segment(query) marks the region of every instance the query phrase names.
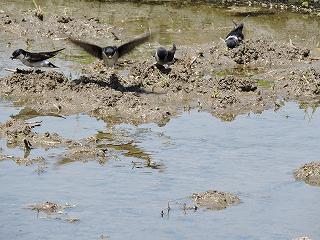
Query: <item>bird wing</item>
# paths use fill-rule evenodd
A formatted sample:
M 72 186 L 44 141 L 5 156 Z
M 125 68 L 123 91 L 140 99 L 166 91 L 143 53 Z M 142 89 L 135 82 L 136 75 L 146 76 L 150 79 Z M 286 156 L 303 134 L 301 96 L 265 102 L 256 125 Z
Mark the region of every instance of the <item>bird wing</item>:
M 102 60 L 103 59 L 102 54 L 102 48 L 96 45 L 83 41 L 70 38 L 68 39 L 74 44 L 80 47 L 85 50 L 85 51 L 93 56 L 98 58 Z
M 236 36 L 242 39 L 243 41 L 244 37 L 244 36 L 242 32 L 243 30 L 244 24 L 242 23 L 240 24 L 231 31 L 227 36 L 227 37 L 232 36 Z
M 149 39 L 151 35 L 149 31 L 148 33 L 143 34 L 143 35 L 132 40 L 118 47 L 119 57 L 120 57 L 128 53 L 132 50 L 137 46 L 145 42 Z
M 168 51 L 167 60 L 169 62 L 173 62 L 174 60 L 174 56 L 176 51 L 176 47 L 175 43 L 173 43 L 173 47 Z
M 35 53 L 27 52 L 26 54 L 26 58 L 31 62 L 37 62 L 45 60 L 53 57 L 59 53 L 57 52 L 59 52 L 65 49 L 66 48 L 63 48 L 61 49 L 49 52 L 43 52 Z

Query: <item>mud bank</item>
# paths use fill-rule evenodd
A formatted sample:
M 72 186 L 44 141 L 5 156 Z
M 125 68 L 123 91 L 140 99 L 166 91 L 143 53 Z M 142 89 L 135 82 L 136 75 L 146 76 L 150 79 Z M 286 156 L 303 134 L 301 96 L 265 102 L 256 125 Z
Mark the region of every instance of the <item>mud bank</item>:
M 27 73 L 16 73 L 0 79 L 0 97 L 12 100 L 18 105 L 27 107 L 41 115 L 67 115 L 84 112 L 110 123 L 118 123 L 122 122 L 136 124 L 154 122 L 162 126 L 172 117 L 184 110 L 195 108 L 210 112 L 214 115 L 224 120 L 233 120 L 237 115 L 252 112 L 259 113 L 266 109 L 276 106 L 279 99 L 302 101 L 306 103 L 315 101 L 319 97 L 320 75 L 319 62 L 310 57 L 310 50 L 287 43 L 278 43 L 271 40 L 258 38 L 249 40 L 239 47 L 228 51 L 223 43 L 193 47 L 185 47 L 179 50 L 179 58 L 171 69 L 157 69 L 151 57 L 149 60 L 123 61 L 114 69 L 105 68 L 100 62 L 83 66 L 85 74 L 73 80 L 57 72 Z

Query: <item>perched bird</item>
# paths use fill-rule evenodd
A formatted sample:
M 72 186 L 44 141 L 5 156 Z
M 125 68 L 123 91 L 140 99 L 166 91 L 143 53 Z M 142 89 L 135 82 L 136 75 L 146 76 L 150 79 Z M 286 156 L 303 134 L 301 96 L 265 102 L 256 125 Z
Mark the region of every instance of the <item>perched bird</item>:
M 19 59 L 24 65 L 35 68 L 48 67 L 55 68 L 59 68 L 47 60 L 48 59 L 53 57 L 59 53 L 61 51 L 65 49 L 63 48 L 61 49 L 49 52 L 45 52 L 33 53 L 26 51 L 22 49 L 18 49 L 13 52 L 12 55 L 11 59 Z
M 242 32 L 243 30 L 244 24 L 242 23 L 238 25 L 237 25 L 227 36 L 225 40 L 226 44 L 228 48 L 234 48 L 238 46 L 244 38 L 244 36 Z
M 101 47 L 90 43 L 75 39 L 69 38 L 70 41 L 76 45 L 84 49 L 85 51 L 93 56 L 98 58 L 104 61 L 104 64 L 109 67 L 112 67 L 117 63 L 118 59 L 131 51 L 137 46 L 147 41 L 151 35 L 150 32 L 148 32 L 139 37 L 136 38 L 126 43 L 119 46 L 120 47 L 114 46 Z
M 173 42 L 173 47 L 169 50 L 165 49 L 167 48 L 161 47 L 157 48 L 157 49 L 154 56 L 157 62 L 157 64 L 162 65 L 160 66 L 166 65 L 169 67 L 170 65 L 174 63 L 175 59 L 174 55 L 175 55 L 176 50 L 176 46 Z

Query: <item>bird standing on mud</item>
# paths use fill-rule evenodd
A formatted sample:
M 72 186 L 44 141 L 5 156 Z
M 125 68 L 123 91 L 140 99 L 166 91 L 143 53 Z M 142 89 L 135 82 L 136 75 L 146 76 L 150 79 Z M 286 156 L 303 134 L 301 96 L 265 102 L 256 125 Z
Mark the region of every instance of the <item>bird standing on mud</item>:
M 19 59 L 24 65 L 35 68 L 35 69 L 43 67 L 59 68 L 47 60 L 48 59 L 53 57 L 59 53 L 61 51 L 65 49 L 63 48 L 61 49 L 49 52 L 45 52 L 33 53 L 26 51 L 22 49 L 18 49 L 13 52 L 12 55 L 11 59 Z
M 84 41 L 78 40 L 71 38 L 69 38 L 70 41 L 76 45 L 84 49 L 85 51 L 93 56 L 98 58 L 104 61 L 104 64 L 109 67 L 113 67 L 117 63 L 118 59 L 131 51 L 137 46 L 142 44 L 147 41 L 150 37 L 151 36 L 150 32 L 148 32 L 139 37 L 136 38 L 126 43 L 119 46 L 120 47 L 114 46 L 101 47 Z
M 174 63 L 175 59 L 174 55 L 175 55 L 176 50 L 176 46 L 173 42 L 173 47 L 169 50 L 165 49 L 167 48 L 161 47 L 157 48 L 157 49 L 154 56 L 156 60 L 158 65 L 164 66 L 165 64 L 167 67 L 171 67 L 169 66 Z
M 227 36 L 225 40 L 227 47 L 232 49 L 233 48 L 237 47 L 244 39 L 244 36 L 242 32 L 243 30 L 244 24 L 242 23 L 238 25 L 227 35 Z

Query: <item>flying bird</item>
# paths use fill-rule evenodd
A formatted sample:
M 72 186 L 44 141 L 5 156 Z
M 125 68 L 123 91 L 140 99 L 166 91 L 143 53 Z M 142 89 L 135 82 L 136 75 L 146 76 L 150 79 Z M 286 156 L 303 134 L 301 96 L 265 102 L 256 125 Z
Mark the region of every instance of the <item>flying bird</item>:
M 173 47 L 169 50 L 165 49 L 167 48 L 161 47 L 157 48 L 157 49 L 154 56 L 157 62 L 157 64 L 162 65 L 160 66 L 166 65 L 169 67 L 170 65 L 174 63 L 175 59 L 174 55 L 175 55 L 176 50 L 176 46 L 173 42 Z
M 55 68 L 59 68 L 47 60 L 48 59 L 53 57 L 59 53 L 61 51 L 65 49 L 63 48 L 61 49 L 49 52 L 43 52 L 33 53 L 20 49 L 15 50 L 12 54 L 11 59 L 19 59 L 24 65 L 35 68 L 48 67 Z
M 228 48 L 232 48 L 230 49 L 237 47 L 244 39 L 244 34 L 242 33 L 244 25 L 242 22 L 241 24 L 237 25 L 227 36 L 225 40 L 225 42 Z
M 80 47 L 93 56 L 100 59 L 104 61 L 104 64 L 109 67 L 113 67 L 117 62 L 119 58 L 123 57 L 123 56 L 131 51 L 136 47 L 142 44 L 147 41 L 150 37 L 151 36 L 150 32 L 144 34 L 143 35 L 132 40 L 117 47 L 118 46 L 112 46 L 102 47 L 83 41 L 70 38 L 69 39 L 72 43 Z

